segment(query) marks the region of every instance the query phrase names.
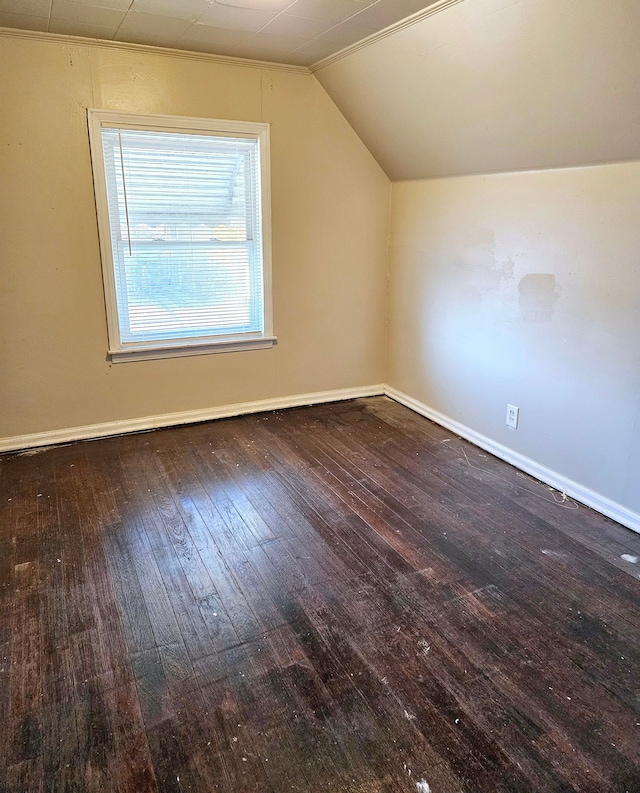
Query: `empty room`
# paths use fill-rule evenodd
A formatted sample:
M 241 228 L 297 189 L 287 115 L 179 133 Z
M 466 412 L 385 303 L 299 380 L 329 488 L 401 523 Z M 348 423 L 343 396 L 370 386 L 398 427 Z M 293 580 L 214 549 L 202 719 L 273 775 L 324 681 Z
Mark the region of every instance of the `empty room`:
M 0 0 L 0 793 L 640 793 L 640 0 Z

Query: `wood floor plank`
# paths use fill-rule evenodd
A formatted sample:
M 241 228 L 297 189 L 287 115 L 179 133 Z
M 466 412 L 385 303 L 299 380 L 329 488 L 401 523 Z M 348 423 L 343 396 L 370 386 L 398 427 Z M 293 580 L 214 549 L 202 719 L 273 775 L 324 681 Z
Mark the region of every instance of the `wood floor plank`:
M 0 792 L 100 793 L 326 793 L 637 793 L 640 789 L 637 694 L 640 665 L 640 567 L 627 559 L 640 555 L 640 537 L 552 492 L 542 485 L 383 396 L 229 419 L 42 450 L 36 454 L 0 456 Z

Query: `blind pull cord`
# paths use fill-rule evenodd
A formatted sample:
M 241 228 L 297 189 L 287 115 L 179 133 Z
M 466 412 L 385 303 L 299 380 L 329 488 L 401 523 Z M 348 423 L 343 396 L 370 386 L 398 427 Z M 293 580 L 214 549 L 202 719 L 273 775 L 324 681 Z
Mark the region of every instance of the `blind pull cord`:
M 132 249 L 131 242 L 129 218 L 127 194 L 124 167 L 123 153 L 121 135 L 121 131 L 118 129 L 118 136 L 120 152 L 121 167 L 123 186 L 124 200 L 128 242 L 129 251 L 129 255 L 132 256 Z

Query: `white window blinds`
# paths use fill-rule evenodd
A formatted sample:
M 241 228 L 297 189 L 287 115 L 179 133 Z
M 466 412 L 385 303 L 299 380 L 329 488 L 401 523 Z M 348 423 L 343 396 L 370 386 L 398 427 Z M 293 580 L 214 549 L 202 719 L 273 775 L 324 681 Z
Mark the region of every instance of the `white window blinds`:
M 89 127 L 111 361 L 119 361 L 270 347 L 276 340 L 272 334 L 271 299 L 269 157 L 269 125 L 262 123 L 132 114 L 88 109 Z
M 102 133 L 116 293 L 121 341 L 126 342 L 259 332 L 263 330 L 261 229 L 259 149 L 257 139 L 105 128 Z

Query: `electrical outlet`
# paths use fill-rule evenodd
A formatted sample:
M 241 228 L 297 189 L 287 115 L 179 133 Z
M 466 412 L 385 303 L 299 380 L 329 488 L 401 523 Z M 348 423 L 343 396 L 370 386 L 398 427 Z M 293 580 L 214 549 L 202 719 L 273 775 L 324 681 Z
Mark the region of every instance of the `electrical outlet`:
M 508 404 L 507 408 L 506 425 L 513 429 L 517 429 L 518 425 L 519 415 L 519 407 L 509 404 Z

